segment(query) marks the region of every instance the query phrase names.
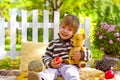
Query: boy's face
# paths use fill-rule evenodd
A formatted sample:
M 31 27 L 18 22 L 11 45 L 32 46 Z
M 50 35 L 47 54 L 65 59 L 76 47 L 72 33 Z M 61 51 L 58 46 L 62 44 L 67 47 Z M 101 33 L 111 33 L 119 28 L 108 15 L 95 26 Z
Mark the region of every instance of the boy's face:
M 59 34 L 61 38 L 65 40 L 69 39 L 73 36 L 74 32 L 73 27 L 65 26 L 66 25 L 61 25 L 59 29 Z

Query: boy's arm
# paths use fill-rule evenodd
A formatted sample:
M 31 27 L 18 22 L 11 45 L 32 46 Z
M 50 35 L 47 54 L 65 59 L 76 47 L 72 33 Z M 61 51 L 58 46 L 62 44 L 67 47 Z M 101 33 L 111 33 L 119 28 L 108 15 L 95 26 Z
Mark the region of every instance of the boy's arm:
M 45 55 L 42 56 L 43 62 L 44 63 L 46 67 L 50 67 L 50 63 L 53 58 L 52 59 L 53 54 L 52 50 L 53 52 L 53 47 L 54 47 L 51 42 L 48 47 L 46 49 Z
M 87 48 L 86 47 L 85 51 L 81 51 L 81 59 L 79 60 L 83 60 L 88 61 L 92 58 L 92 54 L 90 50 Z

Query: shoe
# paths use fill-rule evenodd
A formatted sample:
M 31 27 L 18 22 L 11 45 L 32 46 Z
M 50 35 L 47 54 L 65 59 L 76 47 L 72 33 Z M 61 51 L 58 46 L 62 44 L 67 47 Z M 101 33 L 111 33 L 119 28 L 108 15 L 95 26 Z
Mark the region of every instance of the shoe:
M 14 72 L 15 76 L 19 76 L 22 72 L 23 71 L 17 70 L 12 71 Z
M 31 70 L 28 74 L 27 78 L 29 79 L 27 80 L 42 80 L 38 75 L 36 72 L 32 71 Z

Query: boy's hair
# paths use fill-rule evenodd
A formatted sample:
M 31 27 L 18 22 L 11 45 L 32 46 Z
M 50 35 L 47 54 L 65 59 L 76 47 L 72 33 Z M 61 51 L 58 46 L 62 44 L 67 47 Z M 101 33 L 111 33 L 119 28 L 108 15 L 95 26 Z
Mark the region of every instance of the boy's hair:
M 63 19 L 60 24 L 60 27 L 63 23 L 66 27 L 67 26 L 73 27 L 74 31 L 74 33 L 77 32 L 78 28 L 79 30 L 79 23 L 80 25 L 79 19 L 75 16 L 71 14 L 67 14 L 69 15 L 66 15 Z

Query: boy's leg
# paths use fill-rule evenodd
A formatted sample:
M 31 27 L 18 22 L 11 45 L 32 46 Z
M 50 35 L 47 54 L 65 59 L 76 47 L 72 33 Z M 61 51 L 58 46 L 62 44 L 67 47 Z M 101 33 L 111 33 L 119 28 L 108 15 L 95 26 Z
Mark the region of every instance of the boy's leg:
M 48 68 L 48 69 L 45 70 L 45 71 L 38 73 L 31 71 L 29 72 L 27 78 L 28 76 L 28 80 L 54 80 L 58 77 L 59 73 L 58 73 L 57 69 Z
M 39 73 L 39 75 L 42 79 L 43 77 L 43 80 L 56 80 L 58 76 L 59 74 L 60 76 L 60 74 L 57 69 L 49 68 L 48 68 L 44 71 Z
M 59 68 L 59 70 L 64 79 L 65 80 L 80 80 L 79 72 L 79 68 L 76 66 L 63 64 L 61 68 Z

